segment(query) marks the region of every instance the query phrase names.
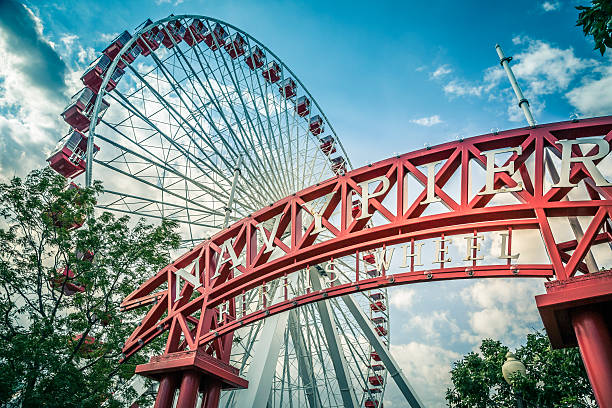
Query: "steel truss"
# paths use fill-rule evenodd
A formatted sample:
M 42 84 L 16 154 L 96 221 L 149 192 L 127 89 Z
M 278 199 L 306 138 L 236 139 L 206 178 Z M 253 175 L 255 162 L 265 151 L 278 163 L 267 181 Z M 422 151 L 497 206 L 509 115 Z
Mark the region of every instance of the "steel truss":
M 97 156 L 87 155 L 87 185 L 94 177 L 104 180 L 104 194 L 98 205 L 99 209 L 145 217 L 153 221 L 171 219 L 180 222 L 184 246 L 190 248 L 232 223 L 288 195 L 333 176 L 329 154 L 321 151 L 319 137 L 330 134 L 334 140 L 334 146 L 345 159 L 349 168 L 351 164 L 339 138 L 316 101 L 291 70 L 270 50 L 248 34 L 225 22 L 204 16 L 181 15 L 169 17 L 139 28 L 121 50 L 108 69 L 100 88 L 89 127 L 88 153 L 92 153 L 94 141 L 102 148 Z M 268 331 L 263 324 L 257 324 L 234 336 L 231 345 L 230 362 L 246 374 L 251 367 L 274 367 L 274 385 L 263 383 L 254 397 L 259 401 L 269 387 L 271 405 L 283 405 L 283 397 L 303 391 L 317 405 L 340 401 L 334 373 L 321 377 L 321 367 L 331 363 L 319 354 L 328 347 L 326 333 L 318 332 L 316 338 L 309 338 L 313 323 L 320 321 L 318 310 L 313 308 L 302 313 L 298 327 L 302 330 L 302 343 L 296 336 L 296 325 L 284 324 L 287 340 L 290 332 L 293 344 L 282 347 L 288 365 L 300 365 L 300 371 L 311 372 L 313 383 L 303 388 L 305 377 L 296 382 L 281 380 L 280 387 L 276 387 L 280 371 L 274 362 L 276 351 L 255 360 L 257 346 Z M 171 47 L 148 48 L 149 55 L 126 65 L 123 80 L 110 93 L 104 90 L 121 60 L 141 36 L 156 26 L 169 35 L 169 25 L 179 22 L 190 31 L 195 20 L 203 22 L 205 29 L 212 33 L 219 24 L 230 36 L 237 34 L 244 38 L 246 54 L 234 60 L 215 36 L 212 47 L 200 41 L 190 46 L 170 34 Z M 265 63 L 277 62 L 280 67 L 278 83 L 272 83 L 262 78 L 262 69 L 250 69 L 243 59 L 257 47 L 265 53 Z M 342 342 L 352 372 L 365 373 L 369 362 L 365 338 L 361 338 L 358 349 L 348 347 L 346 338 Z M 278 90 L 278 85 L 287 79 L 295 80 L 296 97 L 284 97 Z M 244 405 L 244 397 L 235 392 L 222 394 L 222 402 L 227 406 Z M 316 115 L 322 116 L 325 133 L 318 136 L 309 129 L 309 123 Z M 305 96 L 312 102 L 307 116 L 297 114 L 298 96 Z M 141 304 L 167 304 L 169 298 L 155 294 Z M 175 325 L 189 332 L 195 321 L 188 317 Z M 193 343 L 187 339 L 176 340 L 179 348 L 193 348 Z M 107 100 L 111 106 L 101 117 L 102 100 Z M 248 301 L 261 303 L 256 293 L 248 293 Z M 346 319 L 332 314 L 337 324 L 348 324 Z M 358 392 L 360 402 L 369 396 L 368 391 Z M 361 306 L 369 308 L 370 301 L 362 295 Z M 158 316 L 164 307 L 156 307 L 151 316 Z M 303 367 L 305 361 L 314 361 L 315 367 Z M 368 380 L 363 373 L 358 382 L 364 383 Z
M 612 185 L 598 176 L 595 166 L 604 160 L 612 142 L 612 116 L 574 122 L 565 122 L 480 136 L 409 153 L 382 161 L 325 181 L 280 200 L 221 231 L 163 269 L 123 302 L 123 307 L 129 309 L 153 294 L 162 297 L 125 344 L 124 351 L 127 358 L 160 334 L 169 331 L 168 345 L 178 336 L 184 336 L 190 348 L 203 347 L 211 354 L 219 353 L 224 338 L 279 313 L 311 309 L 311 303 L 334 301 L 333 298 L 395 285 L 438 280 L 496 277 L 533 277 L 564 280 L 589 270 L 583 260 L 594 246 L 611 242 L 612 236 L 608 226 L 612 217 Z M 438 268 L 417 268 L 412 256 L 406 272 L 391 273 L 384 267 L 373 276 L 364 270 L 363 256 L 377 248 L 384 261 L 386 247 L 407 242 L 411 251 L 415 252 L 415 240 L 440 239 Z M 473 246 L 478 240 L 478 233 L 502 231 L 506 238 L 499 264 L 479 264 L 476 245 L 467 253 L 467 266 L 457 267 L 445 265 L 444 238 L 452 235 L 469 234 Z M 512 234 L 525 230 L 539 231 L 550 262 L 537 264 L 513 263 Z M 550 222 L 571 216 L 590 217 L 582 239 L 559 242 L 552 231 Z M 566 170 L 567 184 L 550 185 L 543 160 L 547 152 L 560 159 Z M 295 289 L 288 281 L 308 280 L 308 268 L 321 264 L 327 280 L 320 288 L 315 285 Z M 244 297 L 266 292 L 269 285 L 283 289 L 270 299 L 264 296 L 257 306 L 244 308 Z M 188 281 L 183 282 L 180 300 L 172 290 L 178 270 L 188 271 L 199 283 L 198 288 Z M 391 366 L 392 376 L 406 395 L 414 394 L 387 354 L 383 361 Z M 487 172 L 482 187 L 477 189 L 470 177 L 471 165 L 479 166 Z M 201 311 L 215 316 L 222 315 L 224 319 L 195 319 L 193 329 L 185 330 L 185 321 Z M 581 150 L 575 143 L 569 160 L 563 144 L 581 140 L 596 146 Z M 408 177 L 412 177 L 422 186 L 412 199 L 406 187 Z M 459 190 L 455 197 L 444 190 L 453 176 L 459 179 Z M 311 374 L 305 371 L 296 375 L 302 378 L 304 389 L 312 390 Z M 434 214 L 425 213 L 434 202 L 442 204 L 448 209 Z M 494 204 L 493 197 L 503 193 L 515 203 Z M 575 185 L 583 190 L 585 198 L 575 199 L 570 195 Z M 508 153 L 501 165 L 493 162 L 495 152 Z M 353 198 L 361 197 L 361 207 L 354 211 Z M 332 362 L 335 371 L 343 370 L 343 361 Z M 364 328 L 362 315 L 353 312 L 353 316 Z M 338 349 L 328 337 L 328 352 Z M 293 346 L 305 342 L 299 336 L 293 339 Z M 282 377 L 287 379 L 293 374 L 286 367 Z M 322 326 L 334 326 L 329 318 Z M 341 268 L 352 263 L 352 268 Z

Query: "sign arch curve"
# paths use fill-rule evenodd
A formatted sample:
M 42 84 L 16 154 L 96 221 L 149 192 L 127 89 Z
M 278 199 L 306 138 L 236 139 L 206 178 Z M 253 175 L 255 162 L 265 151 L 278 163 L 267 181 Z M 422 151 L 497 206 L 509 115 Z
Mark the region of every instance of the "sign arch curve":
M 611 159 L 612 116 L 569 122 L 563 122 L 484 135 L 399 155 L 358 169 L 310 187 L 271 205 L 232 225 L 194 248 L 160 271 L 124 300 L 121 307 L 128 309 L 154 304 L 122 349 L 126 358 L 163 333 L 169 331 L 166 353 L 206 346 L 219 357 L 222 352 L 224 335 L 244 325 L 293 308 L 327 298 L 380 287 L 438 280 L 496 277 L 534 277 L 563 280 L 588 270 L 584 260 L 592 246 L 612 242 L 612 186 L 599 164 Z M 292 273 L 354 254 L 356 260 L 356 276 L 332 282 L 325 289 L 289 294 Z M 525 264 L 512 262 L 512 231 L 539 230 L 549 263 Z M 583 237 L 557 242 L 550 220 L 577 216 L 590 217 Z M 499 262 L 479 265 L 480 235 L 487 232 L 502 233 Z M 448 236 L 467 235 L 465 266 L 448 266 L 447 250 Z M 436 238 L 434 268 L 415 268 L 415 260 L 420 253 L 419 241 Z M 388 246 L 405 243 L 403 255 L 407 271 L 388 275 Z M 359 270 L 364 254 L 373 255 L 378 275 L 365 277 Z M 260 292 L 261 307 L 251 311 L 243 300 L 246 292 L 255 290 Z M 474 165 L 482 167 L 483 187 L 474 189 L 471 173 Z M 417 194 L 410 199 L 406 186 L 409 176 L 422 186 Z M 266 292 L 273 281 L 282 294 L 266 304 Z M 558 167 L 559 179 L 547 182 L 546 174 L 552 165 Z M 445 188 L 451 179 L 459 181 L 459 189 L 453 196 Z M 493 206 L 493 198 L 501 194 L 513 200 Z M 441 204 L 447 209 L 442 212 L 427 214 L 428 207 Z M 572 198 L 578 189 L 583 193 L 579 199 Z M 380 221 L 374 227 L 370 221 L 374 216 Z M 322 273 L 334 276 L 333 267 Z

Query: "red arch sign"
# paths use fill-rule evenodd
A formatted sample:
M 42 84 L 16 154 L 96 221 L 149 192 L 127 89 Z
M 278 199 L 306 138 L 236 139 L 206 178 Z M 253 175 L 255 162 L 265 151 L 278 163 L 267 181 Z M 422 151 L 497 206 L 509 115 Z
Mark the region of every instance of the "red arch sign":
M 168 330 L 167 353 L 202 347 L 222 360 L 227 360 L 231 342 L 226 335 L 241 326 L 280 312 L 326 298 L 379 287 L 437 280 L 501 277 L 529 277 L 569 279 L 579 271 L 587 272 L 585 257 L 593 245 L 612 241 L 609 225 L 612 214 L 612 186 L 598 165 L 609 155 L 612 142 L 612 116 L 558 123 L 479 136 L 412 152 L 375 163 L 315 185 L 277 202 L 232 225 L 191 250 L 159 272 L 123 301 L 123 309 L 153 305 L 124 346 L 124 356 L 128 357 L 156 337 Z M 512 249 L 512 231 L 539 230 L 550 262 L 541 264 L 518 264 Z M 556 242 L 551 229 L 551 218 L 589 216 L 591 220 L 581 239 Z M 320 290 L 294 291 L 291 276 L 296 272 L 325 262 L 328 286 Z M 449 237 L 463 235 L 466 250 L 462 266 L 449 266 Z M 482 264 L 483 233 L 499 234 L 497 262 Z M 336 276 L 334 261 L 353 256 L 355 276 Z M 260 291 L 261 306 L 255 311 L 245 301 L 245 294 Z M 425 255 L 422 251 L 424 239 L 434 243 L 429 250 L 431 267 L 419 268 Z M 545 181 L 546 162 L 559 175 L 552 185 Z M 482 185 L 478 189 L 470 165 L 481 167 Z M 419 183 L 419 191 L 411 196 L 407 190 L 408 177 Z M 402 262 L 398 273 L 389 274 L 389 266 L 394 256 Z M 574 189 L 586 190 L 585 198 L 577 200 L 569 198 Z M 458 194 L 446 192 L 451 178 L 458 181 Z M 496 196 L 513 197 L 512 202 L 492 205 Z M 266 293 L 273 283 L 278 290 L 273 298 Z M 432 214 L 426 211 L 435 205 L 446 209 Z M 364 266 L 372 273 L 364 275 Z M 547 154 L 557 158 L 547 160 Z

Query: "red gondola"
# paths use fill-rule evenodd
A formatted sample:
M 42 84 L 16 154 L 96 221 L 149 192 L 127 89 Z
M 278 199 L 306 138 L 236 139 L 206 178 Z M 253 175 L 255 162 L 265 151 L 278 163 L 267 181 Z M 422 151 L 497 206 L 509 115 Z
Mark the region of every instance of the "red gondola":
M 363 256 L 364 261 L 370 264 L 374 264 L 375 262 L 375 255 L 372 253 L 368 253 Z
M 280 74 L 282 71 L 282 69 L 276 61 L 273 61 L 269 62 L 265 69 L 264 71 L 263 69 L 262 75 L 266 81 L 270 83 L 274 83 L 280 80 Z
M 238 33 L 234 33 L 230 38 L 230 40 L 226 43 L 224 47 L 226 51 L 232 59 L 236 59 L 236 58 L 245 54 L 245 49 L 246 43 L 243 37 Z
M 377 293 L 371 293 L 370 296 L 371 299 L 377 301 L 384 299 L 384 294 L 379 292 L 375 292 Z
M 47 160 L 51 168 L 60 174 L 67 178 L 72 178 L 84 172 L 86 168 L 85 156 L 87 151 L 87 137 L 78 131 L 73 131 L 69 138 L 65 141 L 60 142 L 56 150 Z M 94 155 L 99 151 L 99 147 L 94 144 Z
M 161 31 L 159 26 L 155 26 L 148 31 L 144 33 L 137 39 L 137 43 L 140 47 L 142 51 L 142 56 L 147 56 L 153 51 L 157 50 L 162 42 L 165 34 Z M 148 18 L 141 26 L 146 27 L 154 23 Z
M 78 292 L 81 293 L 85 291 L 85 287 L 75 282 L 71 282 L 74 278 L 74 274 L 72 270 L 71 270 L 66 267 L 62 270 L 58 270 L 54 277 L 53 277 L 51 281 L 51 285 L 54 289 L 58 290 L 62 290 L 65 295 L 70 296 Z
M 353 218 L 355 218 L 359 215 L 360 211 L 360 205 L 359 201 L 353 201 L 352 205 L 352 209 L 351 213 Z
M 112 41 L 110 45 L 102 53 L 106 55 L 113 61 L 119 52 L 127 43 L 131 39 L 131 35 L 128 31 L 124 31 Z
M 194 19 L 189 26 L 185 33 L 184 37 L 183 37 L 186 43 L 193 47 L 197 43 L 199 43 L 204 40 L 204 37 L 207 31 L 205 24 L 199 19 Z
M 329 156 L 331 154 L 336 152 L 335 141 L 333 137 L 331 136 L 326 136 L 322 138 L 321 137 L 320 142 L 321 142 L 320 147 L 321 150 L 324 154 Z
M 257 46 L 252 48 L 252 52 L 245 58 L 245 61 L 251 70 L 254 70 L 261 67 L 264 63 L 265 55 L 261 49 Z
M 75 254 L 77 259 L 79 260 L 86 261 L 90 262 L 93 261 L 94 256 L 94 252 L 90 250 L 83 251 L 79 250 L 77 250 Z M 72 186 L 75 183 L 71 183 Z
M 102 54 L 99 58 L 93 61 L 81 77 L 81 80 L 85 86 L 95 93 L 98 93 L 104 77 L 112 61 L 106 54 Z M 112 91 L 116 86 L 124 74 L 124 70 L 117 66 L 109 80 L 105 89 L 108 92 Z
M 224 46 L 229 34 L 227 32 L 219 23 L 216 23 L 212 30 L 205 33 L 204 36 L 204 41 L 212 51 L 216 51 L 219 47 Z
M 73 96 L 70 103 L 62 113 L 62 116 L 68 125 L 81 132 L 86 132 L 89 128 L 92 112 L 95 104 L 96 94 L 90 89 L 86 87 Z M 98 124 L 109 105 L 103 98 L 98 115 Z
M 365 408 L 377 408 L 379 405 L 379 401 L 374 399 L 375 400 L 369 399 L 365 401 Z
M 173 48 L 175 43 L 180 43 L 186 31 L 186 29 L 179 20 L 175 20 L 168 23 L 165 28 L 161 30 L 164 36 L 162 40 L 162 44 L 169 49 Z
M 310 132 L 314 135 L 318 135 L 323 132 L 324 128 L 322 118 L 318 115 L 314 115 L 316 116 L 311 117 L 309 123 L 309 128 Z
M 297 86 L 295 82 L 292 78 L 286 78 L 281 82 L 281 86 L 279 87 L 279 91 L 286 99 L 293 98 L 296 94 L 296 88 Z
M 375 386 L 379 386 L 383 384 L 383 377 L 379 375 L 374 375 L 376 376 L 370 376 L 369 379 L 370 384 Z
M 381 359 L 379 355 L 378 356 L 377 352 L 371 352 L 371 355 L 370 353 L 371 358 L 375 361 L 381 361 Z
M 386 310 L 386 306 L 380 301 L 376 301 L 376 302 L 370 304 L 370 307 L 372 311 L 384 311 Z
M 95 338 L 91 336 L 86 336 L 81 345 L 78 352 L 79 356 L 87 358 L 91 356 L 95 352 L 95 348 L 94 346 L 95 342 Z M 83 338 L 83 335 L 74 336 L 72 340 L 75 345 Z
M 307 116 L 310 112 L 309 108 L 310 106 L 310 101 L 306 96 L 302 96 L 298 98 L 297 103 L 295 108 L 298 115 L 302 117 Z
M 344 174 L 346 171 L 346 163 L 344 158 L 340 156 L 332 159 L 331 158 L 332 166 L 332 171 L 337 174 L 340 175 Z
M 387 330 L 382 326 L 378 325 L 380 326 L 376 326 L 375 329 L 378 335 L 381 336 L 385 336 L 387 334 Z

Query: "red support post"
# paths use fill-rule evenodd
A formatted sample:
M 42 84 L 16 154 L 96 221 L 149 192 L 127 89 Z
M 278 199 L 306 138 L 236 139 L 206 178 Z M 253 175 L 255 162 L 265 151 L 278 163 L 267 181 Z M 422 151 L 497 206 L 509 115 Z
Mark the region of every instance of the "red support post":
M 202 404 L 202 408 L 218 408 L 221 388 L 221 383 L 218 381 L 210 379 L 207 383 L 206 388 L 204 391 L 204 399 Z
M 167 374 L 161 378 L 155 403 L 154 408 L 171 408 L 173 402 L 177 384 L 177 377 L 172 374 Z
M 593 307 L 585 307 L 573 311 L 571 315 L 572 323 L 579 346 L 581 355 L 596 399 L 600 408 L 612 408 L 612 338 L 601 311 Z
M 195 371 L 184 371 L 182 379 L 179 394 L 177 405 L 177 408 L 195 408 L 197 401 L 198 392 L 200 384 L 200 374 Z

